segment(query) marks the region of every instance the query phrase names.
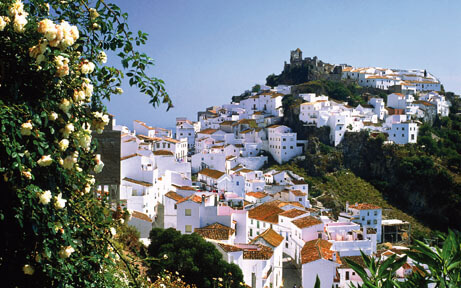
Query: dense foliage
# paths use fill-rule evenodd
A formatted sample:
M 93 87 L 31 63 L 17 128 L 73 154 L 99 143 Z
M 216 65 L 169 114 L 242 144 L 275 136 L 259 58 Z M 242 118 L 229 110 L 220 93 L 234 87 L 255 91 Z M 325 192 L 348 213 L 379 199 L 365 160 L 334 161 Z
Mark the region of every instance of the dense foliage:
M 242 287 L 243 275 L 240 269 L 237 265 L 228 263 L 224 261 L 222 255 L 213 244 L 207 242 L 200 236 L 194 233 L 182 235 L 179 231 L 171 228 L 167 229 L 154 228 L 150 234 L 150 244 L 148 248 L 148 255 L 156 259 L 163 258 L 164 260 L 160 262 L 154 261 L 149 264 L 149 274 L 151 278 L 165 270 L 171 271 L 175 271 L 182 275 L 187 282 L 203 288 L 220 286 L 229 287 Z
M 102 100 L 123 92 L 120 87 L 123 72 L 104 64 L 108 60 L 105 51 L 112 50 L 120 57 L 123 67 L 128 69 L 129 82 L 151 97 L 151 102 L 154 106 L 162 102 L 172 105 L 160 80 L 149 76 L 144 72 L 153 64 L 149 57 L 136 51 L 134 47 L 145 43 L 147 35 L 141 32 L 134 35 L 126 24 L 127 15 L 122 13 L 117 6 L 100 1 L 49 1 L 33 0 L 23 3 L 19 0 L 5 0 L 0 2 L 0 174 L 3 200 L 0 205 L 0 227 L 2 234 L 0 245 L 0 269 L 3 287 L 117 287 L 136 282 L 137 273 L 117 245 L 116 235 L 123 218 L 116 221 L 105 202 L 97 201 L 91 192 L 95 184 L 94 174 L 102 171 L 103 163 L 100 156 L 95 154 L 97 144 L 92 139 L 92 133 L 101 133 L 109 121 Z
M 360 287 L 372 288 L 385 287 L 397 287 L 401 288 L 408 287 L 445 287 L 460 287 L 461 283 L 461 267 L 460 263 L 461 255 L 461 233 L 449 230 L 448 235 L 439 234 L 438 239 L 442 245 L 433 247 L 425 243 L 417 240 L 405 253 L 411 258 L 416 267 L 410 275 L 403 281 L 397 281 L 395 272 L 407 261 L 407 256 L 397 258 L 395 254 L 383 261 L 373 257 L 368 256 L 362 253 L 362 257 L 365 267 L 363 267 L 353 261 L 346 259 L 347 262 L 351 267 L 362 279 L 363 283 Z M 357 287 L 353 284 L 352 287 Z

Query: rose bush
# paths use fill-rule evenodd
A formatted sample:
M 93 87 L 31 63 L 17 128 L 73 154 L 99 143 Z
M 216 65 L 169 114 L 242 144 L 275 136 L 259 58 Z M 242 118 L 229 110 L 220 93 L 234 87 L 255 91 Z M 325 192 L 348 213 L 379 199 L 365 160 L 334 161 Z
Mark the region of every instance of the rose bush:
M 113 287 L 139 285 L 136 271 L 114 243 L 117 237 L 117 227 L 122 222 L 113 220 L 110 208 L 104 200 L 98 201 L 94 196 L 95 179 L 93 174 L 101 171 L 104 165 L 99 155 L 95 154 L 97 144 L 92 138 L 92 133 L 101 133 L 109 119 L 102 101 L 122 92 L 120 87 L 123 76 L 128 75 L 130 85 L 138 87 L 141 92 L 150 96 L 153 107 L 165 102 L 171 108 L 171 102 L 164 89 L 162 81 L 146 74 L 146 69 L 154 63 L 148 56 L 136 51 L 135 47 L 146 43 L 147 35 L 141 32 L 133 34 L 126 25 L 127 16 L 115 5 L 101 1 L 48 1 L 32 0 L 24 3 L 19 0 L 1 0 L 0 6 L 0 185 L 3 198 L 0 205 L 0 227 L 2 234 L 0 245 L 0 269 L 3 287 Z M 125 74 L 115 67 L 103 65 L 108 57 L 105 51 L 115 51 L 114 55 L 120 57 L 122 66 L 129 71 Z

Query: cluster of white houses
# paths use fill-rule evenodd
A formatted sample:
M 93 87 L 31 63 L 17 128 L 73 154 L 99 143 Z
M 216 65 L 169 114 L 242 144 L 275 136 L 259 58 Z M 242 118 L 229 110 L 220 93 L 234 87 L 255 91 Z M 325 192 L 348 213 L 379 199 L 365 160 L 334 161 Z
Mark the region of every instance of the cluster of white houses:
M 166 228 L 174 228 L 185 234 L 196 233 L 214 244 L 228 262 L 238 264 L 243 271 L 245 283 L 255 288 L 283 286 L 283 259 L 289 258 L 302 273 L 302 287 L 313 287 L 316 276 L 320 277 L 323 287 L 348 287 L 349 283 L 360 283 L 360 279 L 345 262 L 345 257 L 357 258 L 362 250 L 367 255 L 376 254 L 377 244 L 385 239 L 403 240 L 397 232 L 383 229 L 402 223 L 396 220 L 382 220 L 382 209 L 374 205 L 362 203 L 349 204 L 336 220 L 323 214 L 321 209 L 311 207 L 308 197 L 308 185 L 303 178 L 290 171 L 261 171 L 270 154 L 276 162 L 283 163 L 303 154 L 307 141 L 297 139 L 297 135 L 289 127 L 279 124 L 283 115 L 281 99 L 292 90 L 288 85 L 274 88 L 262 87 L 262 92 L 253 94 L 241 102 L 210 107 L 198 114 L 198 121 L 194 122 L 184 118 L 177 118 L 175 135 L 169 130 L 150 126 L 140 121 L 134 121 L 132 131 L 112 121 L 112 130 L 120 131 L 119 199 L 123 206 L 134 211 L 131 223 L 140 230 L 142 238 L 146 238 L 154 222 Z M 391 141 L 400 144 L 416 142 L 418 128 L 413 116 L 447 115 L 449 103 L 435 91 L 420 95 L 417 101 L 412 94 L 393 93 L 388 96 L 386 108 L 383 99 L 371 98 L 368 105 L 354 107 L 314 94 L 301 94 L 305 101 L 300 108 L 300 120 L 318 127 L 330 125 L 332 144 L 337 145 L 348 131 L 359 131 L 363 129 L 387 133 Z M 410 259 L 405 270 L 399 272 L 404 278 L 414 267 Z M 399 251 L 387 251 L 383 258 Z
M 371 132 L 385 133 L 389 142 L 400 144 L 417 143 L 418 125 L 421 121 L 433 121 L 437 115 L 444 116 L 448 116 L 449 112 L 450 102 L 446 100 L 445 96 L 433 91 L 419 94 L 418 100 L 415 100 L 415 96 L 411 94 L 392 93 L 387 96 L 387 107 L 382 98 L 370 98 L 367 105 L 360 105 L 353 107 L 344 102 L 329 99 L 327 96 L 318 96 L 312 93 L 299 95 L 307 102 L 300 104 L 300 108 L 299 119 L 307 125 L 313 125 L 317 127 L 327 126 L 330 127 L 330 140 L 333 145 L 337 146 L 344 137 L 346 132 L 357 132 L 363 130 L 367 130 Z
M 392 90 L 406 94 L 415 94 L 418 92 L 441 91 L 441 83 L 436 77 L 425 70 L 411 69 L 408 70 L 404 69 L 391 69 L 376 67 L 356 68 L 348 66 L 342 68 L 341 79 L 351 79 L 356 81 L 356 83 L 363 87 L 371 87 L 386 90 Z

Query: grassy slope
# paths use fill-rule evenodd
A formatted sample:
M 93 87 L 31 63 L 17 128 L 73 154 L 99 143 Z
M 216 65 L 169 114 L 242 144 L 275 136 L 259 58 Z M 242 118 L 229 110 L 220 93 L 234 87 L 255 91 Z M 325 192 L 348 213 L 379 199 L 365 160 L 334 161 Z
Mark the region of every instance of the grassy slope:
M 325 178 L 313 177 L 309 177 L 302 168 L 300 168 L 295 162 L 292 162 L 281 165 L 274 165 L 270 168 L 290 170 L 306 179 L 309 184 L 309 195 L 320 194 L 320 196 L 313 198 L 317 201 L 320 201 L 325 207 L 330 208 L 337 212 L 344 210 L 346 201 L 352 204 L 356 202 L 363 202 L 377 205 L 383 208 L 383 216 L 387 219 L 398 219 L 410 222 L 412 230 L 412 235 L 418 238 L 424 236 L 428 236 L 431 230 L 424 226 L 410 215 L 396 208 L 387 202 L 376 188 L 350 171 L 344 170 L 328 174 Z

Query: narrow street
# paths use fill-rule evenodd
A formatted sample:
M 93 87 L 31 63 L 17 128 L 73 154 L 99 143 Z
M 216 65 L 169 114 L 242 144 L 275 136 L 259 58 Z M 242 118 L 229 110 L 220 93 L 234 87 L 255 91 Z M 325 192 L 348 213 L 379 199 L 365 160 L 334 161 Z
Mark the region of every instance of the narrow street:
M 293 284 L 294 286 L 296 283 L 296 287 L 299 288 L 301 285 L 301 276 L 300 272 L 291 261 L 292 260 L 288 257 L 284 258 L 283 259 L 283 280 L 284 286 L 282 287 L 289 288 L 293 288 Z

